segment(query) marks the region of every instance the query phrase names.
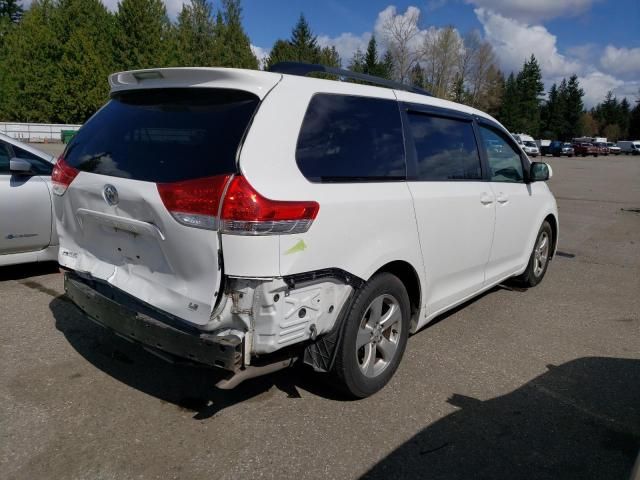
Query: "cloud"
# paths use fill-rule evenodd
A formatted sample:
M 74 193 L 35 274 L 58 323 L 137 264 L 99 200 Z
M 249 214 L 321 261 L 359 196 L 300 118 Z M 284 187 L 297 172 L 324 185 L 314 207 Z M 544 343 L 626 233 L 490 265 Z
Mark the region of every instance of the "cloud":
M 599 48 L 596 44 L 592 43 L 587 43 L 585 44 L 577 45 L 569 47 L 566 50 L 567 54 L 583 62 L 588 63 L 592 61 L 597 57 L 597 52 Z
M 557 46 L 557 37 L 549 32 L 546 28 L 540 25 L 530 25 L 483 8 L 476 8 L 475 13 L 483 27 L 486 38 L 493 46 L 502 66 L 508 71 L 517 71 L 521 68 L 524 61 L 534 54 L 540 64 L 544 74 L 549 77 L 568 76 L 583 69 L 580 63 L 559 53 Z
M 605 49 L 600 59 L 602 67 L 615 74 L 625 75 L 630 74 L 636 78 L 640 77 L 640 48 L 618 48 L 609 44 Z
M 465 0 L 465 2 L 474 6 L 499 12 L 504 16 L 526 22 L 532 22 L 551 19 L 562 16 L 576 16 L 582 14 L 591 8 L 592 5 L 601 0 Z
M 334 46 L 340 56 L 343 65 L 348 65 L 354 53 L 359 49 L 362 51 L 366 50 L 369 41 L 371 37 L 371 32 L 366 32 L 358 35 L 348 32 L 350 33 L 343 33 L 336 37 L 330 37 L 326 35 L 321 35 L 317 37 L 318 43 L 321 47 Z
M 269 50 L 263 48 L 252 44 L 250 46 L 251 50 L 258 60 L 260 69 L 261 68 L 263 68 L 265 62 L 270 53 Z
M 582 87 L 585 93 L 584 100 L 585 105 L 592 106 L 603 101 L 605 96 L 608 91 L 614 91 L 618 88 L 624 85 L 624 82 L 610 75 L 598 71 L 594 71 L 584 76 L 579 77 L 580 86 Z

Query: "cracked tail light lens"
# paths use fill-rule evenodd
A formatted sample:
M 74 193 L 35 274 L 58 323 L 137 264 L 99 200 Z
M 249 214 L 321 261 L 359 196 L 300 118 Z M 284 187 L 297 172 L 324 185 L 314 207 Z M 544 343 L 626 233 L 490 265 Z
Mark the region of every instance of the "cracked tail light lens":
M 168 183 L 157 183 L 157 189 L 164 205 L 176 221 L 186 226 L 210 230 L 218 230 L 218 212 L 222 195 L 231 175 L 220 175 L 211 177 Z
M 69 186 L 78 174 L 79 170 L 67 164 L 63 156 L 60 156 L 53 169 L 51 177 L 52 190 L 55 195 L 61 196 L 65 193 Z
M 220 216 L 222 233 L 240 235 L 264 235 L 297 234 L 306 232 L 310 227 L 320 208 L 318 203 L 313 201 L 284 201 L 268 199 L 258 193 L 243 176 L 235 176 L 228 187 L 222 206 Z

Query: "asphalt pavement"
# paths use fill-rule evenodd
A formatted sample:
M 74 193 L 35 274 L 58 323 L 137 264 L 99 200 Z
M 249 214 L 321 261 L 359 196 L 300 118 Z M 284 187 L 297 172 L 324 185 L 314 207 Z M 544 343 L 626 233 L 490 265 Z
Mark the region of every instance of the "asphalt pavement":
M 358 478 L 501 479 L 525 478 L 627 479 L 640 446 L 640 157 L 619 157 L 546 159 L 555 171 L 550 185 L 558 200 L 560 212 L 560 248 L 541 286 L 525 291 L 500 286 L 442 317 L 410 338 L 403 362 L 388 387 L 363 401 L 346 401 L 323 381 L 323 377 L 300 367 L 250 381 L 231 391 L 218 391 L 213 386 L 217 378 L 210 370 L 173 366 L 90 323 L 63 295 L 62 278 L 54 264 L 0 268 L 0 479 L 120 479 Z

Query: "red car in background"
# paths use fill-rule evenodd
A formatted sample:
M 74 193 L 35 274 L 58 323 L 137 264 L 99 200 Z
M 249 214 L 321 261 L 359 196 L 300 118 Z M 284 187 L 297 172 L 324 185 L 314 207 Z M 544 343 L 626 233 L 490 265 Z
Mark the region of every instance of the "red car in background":
M 609 155 L 610 151 L 608 146 L 607 143 L 596 142 L 596 143 L 592 144 L 599 150 L 599 154 L 604 155 Z
M 585 142 L 573 143 L 574 152 L 576 156 L 581 156 L 585 157 L 588 155 L 592 155 L 596 158 L 600 153 L 600 149 L 592 144 Z

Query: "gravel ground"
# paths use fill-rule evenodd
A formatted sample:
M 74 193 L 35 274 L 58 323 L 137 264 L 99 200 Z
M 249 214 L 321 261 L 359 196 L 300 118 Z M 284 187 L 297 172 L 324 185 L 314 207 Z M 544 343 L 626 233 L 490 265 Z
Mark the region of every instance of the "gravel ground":
M 209 370 L 172 366 L 87 321 L 63 295 L 62 278 L 54 265 L 24 266 L 0 269 L 0 297 L 2 301 L 0 347 L 0 479 L 223 478 L 492 478 L 526 478 L 627 479 L 640 444 L 640 159 L 636 157 L 601 157 L 597 158 L 549 159 L 555 173 L 550 185 L 559 200 L 561 232 L 559 250 L 542 285 L 524 292 L 499 287 L 445 316 L 410 338 L 404 359 L 394 379 L 382 392 L 362 401 L 345 401 L 308 369 L 292 369 L 248 382 L 228 393 L 213 388 L 216 378 Z

